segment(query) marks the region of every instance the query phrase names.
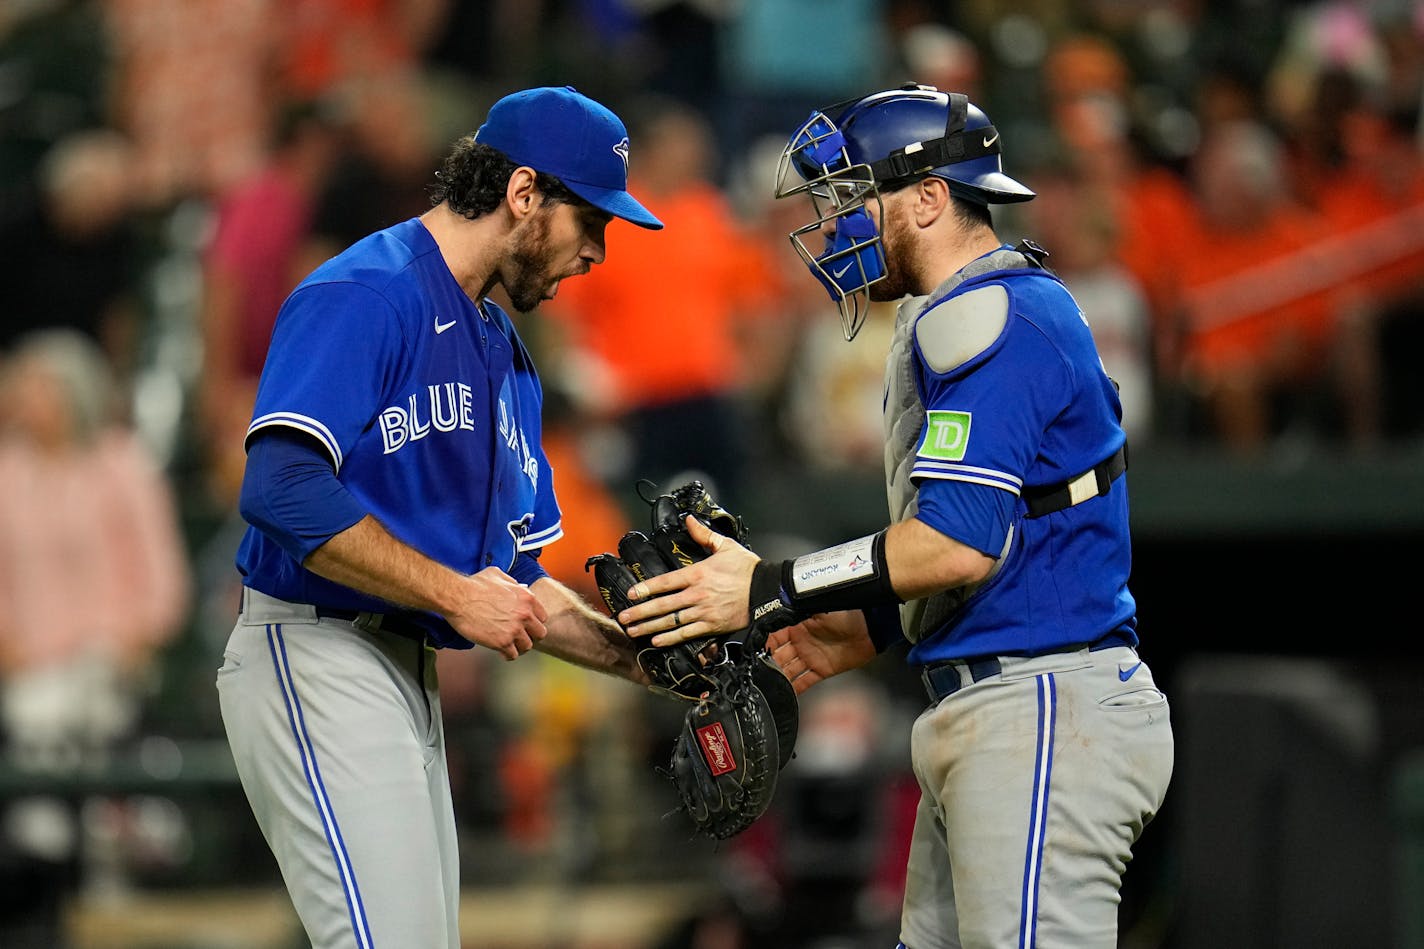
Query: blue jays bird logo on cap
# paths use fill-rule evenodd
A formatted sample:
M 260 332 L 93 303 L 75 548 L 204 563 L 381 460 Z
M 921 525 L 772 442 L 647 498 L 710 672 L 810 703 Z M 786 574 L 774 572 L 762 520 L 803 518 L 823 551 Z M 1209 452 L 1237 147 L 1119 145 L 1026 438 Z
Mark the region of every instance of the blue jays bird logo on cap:
M 629 139 L 625 137 L 619 142 L 612 146 L 612 150 L 622 159 L 626 175 L 629 170 L 629 158 L 630 146 Z

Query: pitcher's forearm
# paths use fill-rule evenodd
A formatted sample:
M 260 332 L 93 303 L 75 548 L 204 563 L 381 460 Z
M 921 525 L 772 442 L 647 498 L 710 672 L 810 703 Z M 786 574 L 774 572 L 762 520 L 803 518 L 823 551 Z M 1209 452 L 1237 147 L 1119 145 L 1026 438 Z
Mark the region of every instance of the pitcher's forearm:
M 459 580 L 460 574 L 394 538 L 373 516 L 368 515 L 314 550 L 302 566 L 323 577 L 369 594 L 396 605 L 444 614 L 450 608 L 448 592 Z
M 530 587 L 548 612 L 547 635 L 536 647 L 539 651 L 587 669 L 620 677 L 642 684 L 647 684 L 647 678 L 637 663 L 635 650 L 631 641 L 616 623 L 587 604 L 577 593 L 551 577 L 543 577 Z

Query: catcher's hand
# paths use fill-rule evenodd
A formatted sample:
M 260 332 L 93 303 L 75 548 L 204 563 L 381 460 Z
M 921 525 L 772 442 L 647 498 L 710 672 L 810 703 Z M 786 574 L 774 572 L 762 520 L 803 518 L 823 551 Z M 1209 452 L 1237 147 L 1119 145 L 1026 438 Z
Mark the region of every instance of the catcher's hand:
M 708 552 L 689 536 L 684 519 L 691 514 L 709 528 L 741 541 L 747 535 L 742 519 L 717 505 L 700 481 L 693 481 L 650 501 L 652 526 L 649 532 L 630 531 L 620 539 L 617 554 L 605 553 L 587 559 L 586 570 L 592 569 L 603 601 L 614 619 L 631 605 L 627 590 L 639 581 L 687 566 L 708 556 Z M 655 691 L 663 691 L 696 702 L 713 684 L 706 670 L 724 660 L 726 636 L 696 640 L 662 648 L 649 645 L 639 651 L 638 661 Z

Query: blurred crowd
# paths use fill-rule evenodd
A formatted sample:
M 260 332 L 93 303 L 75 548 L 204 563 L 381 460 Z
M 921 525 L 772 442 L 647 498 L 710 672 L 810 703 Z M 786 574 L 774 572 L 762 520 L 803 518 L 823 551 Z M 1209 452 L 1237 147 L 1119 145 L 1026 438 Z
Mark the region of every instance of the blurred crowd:
M 569 83 L 617 110 L 630 127 L 632 190 L 668 225 L 661 233 L 611 226 L 608 261 L 521 322 L 549 390 L 548 447 L 565 515 L 566 538 L 546 552 L 552 574 L 595 597 L 582 564 L 646 516 L 633 483 L 704 477 L 727 506 L 763 516 L 752 542 L 774 557 L 845 538 L 846 509 L 796 522 L 764 494 L 770 482 L 871 485 L 863 499 L 878 527 L 881 380 L 894 306 L 878 305 L 853 345 L 786 238 L 808 210 L 771 199 L 777 158 L 788 134 L 816 107 L 911 80 L 969 93 L 1003 132 L 1005 168 L 1040 195 L 995 219 L 1005 239 L 1034 238 L 1078 298 L 1121 395 L 1129 438 L 1262 458 L 1285 447 L 1364 453 L 1424 436 L 1424 123 L 1424 2 L 1296 2 L 799 0 L 13 0 L 0 6 L 0 247 L 7 277 L 0 350 L 0 740 L 12 765 L 56 769 L 92 766 L 154 730 L 185 739 L 220 735 L 211 683 L 237 602 L 235 506 L 254 388 L 279 302 L 313 266 L 367 232 L 422 212 L 437 159 L 504 93 L 523 86 Z M 651 785 L 676 717 L 648 696 L 531 657 L 492 676 L 481 655 L 441 656 L 454 777 L 466 824 L 514 854 L 576 874 L 648 859 L 631 801 L 659 822 L 667 788 Z M 802 898 L 796 881 L 846 886 L 845 913 L 876 926 L 894 916 L 899 822 L 914 804 L 895 717 L 915 712 L 916 686 L 873 671 L 807 698 L 801 761 L 770 819 L 723 855 L 731 907 L 764 923 Z M 71 862 L 96 821 L 54 814 L 41 798 L 5 802 L 0 870 L 18 853 Z

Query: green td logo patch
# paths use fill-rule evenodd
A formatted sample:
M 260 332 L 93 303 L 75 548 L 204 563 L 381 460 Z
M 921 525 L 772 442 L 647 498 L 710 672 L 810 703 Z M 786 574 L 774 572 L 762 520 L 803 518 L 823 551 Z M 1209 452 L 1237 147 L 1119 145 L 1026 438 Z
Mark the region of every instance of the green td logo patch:
M 965 455 L 970 432 L 972 413 L 955 411 L 929 410 L 927 415 L 925 436 L 918 450 L 918 456 L 949 461 L 962 461 Z

